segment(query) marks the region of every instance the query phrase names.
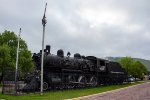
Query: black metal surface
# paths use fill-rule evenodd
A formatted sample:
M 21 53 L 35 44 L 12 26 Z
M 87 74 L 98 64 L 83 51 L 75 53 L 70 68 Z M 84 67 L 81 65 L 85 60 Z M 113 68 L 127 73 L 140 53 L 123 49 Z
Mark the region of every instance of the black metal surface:
M 48 86 L 49 88 L 47 89 L 56 89 L 77 88 L 81 88 L 89 86 L 97 86 L 103 84 L 114 84 L 123 83 L 126 79 L 127 74 L 125 70 L 116 62 L 111 62 L 107 60 L 99 58 L 92 56 L 86 56 L 88 57 L 82 56 L 78 53 L 74 54 L 74 57 L 70 57 L 70 54 L 66 56 L 64 56 L 64 51 L 60 49 L 60 50 L 57 51 L 57 55 L 50 54 L 49 51 L 50 50 L 45 50 L 44 65 L 44 81 L 46 84 L 45 88 L 46 87 Z M 40 59 L 39 61 L 41 54 L 39 53 L 33 55 L 33 56 L 35 63 L 36 61 L 37 69 L 39 69 Z M 32 81 L 27 85 L 31 85 L 37 83 L 39 82 L 33 82 Z M 31 80 L 35 80 L 34 78 Z M 37 89 L 33 89 L 31 90 L 35 90 Z M 34 87 L 33 85 L 32 88 Z

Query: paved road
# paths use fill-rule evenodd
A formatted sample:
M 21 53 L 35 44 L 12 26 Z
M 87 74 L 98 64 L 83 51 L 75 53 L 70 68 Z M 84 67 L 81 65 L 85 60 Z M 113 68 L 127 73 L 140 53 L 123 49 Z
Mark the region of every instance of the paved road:
M 150 100 L 150 83 L 147 83 L 143 84 L 136 86 L 123 89 L 115 91 L 108 93 L 106 93 L 90 97 L 89 97 L 82 99 L 79 100 Z

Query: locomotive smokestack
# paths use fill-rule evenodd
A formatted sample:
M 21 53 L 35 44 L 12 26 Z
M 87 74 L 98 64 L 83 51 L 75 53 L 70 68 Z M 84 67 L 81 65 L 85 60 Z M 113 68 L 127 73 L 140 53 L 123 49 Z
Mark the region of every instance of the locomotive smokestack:
M 46 49 L 48 52 L 49 55 L 50 53 L 51 46 L 50 45 L 46 45 Z

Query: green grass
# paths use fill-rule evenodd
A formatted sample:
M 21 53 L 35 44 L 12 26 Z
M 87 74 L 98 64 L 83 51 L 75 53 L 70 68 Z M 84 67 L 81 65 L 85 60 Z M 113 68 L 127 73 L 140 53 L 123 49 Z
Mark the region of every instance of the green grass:
M 86 89 L 70 90 L 57 91 L 53 92 L 49 92 L 45 93 L 41 96 L 40 94 L 29 94 L 20 96 L 16 96 L 8 95 L 0 94 L 0 100 L 2 99 L 7 100 L 60 100 L 72 98 L 83 96 L 88 95 L 99 93 L 100 93 L 112 90 L 121 88 L 130 86 L 138 84 L 140 84 L 143 82 L 137 82 L 135 83 L 122 85 L 118 85 L 106 86 L 95 88 Z

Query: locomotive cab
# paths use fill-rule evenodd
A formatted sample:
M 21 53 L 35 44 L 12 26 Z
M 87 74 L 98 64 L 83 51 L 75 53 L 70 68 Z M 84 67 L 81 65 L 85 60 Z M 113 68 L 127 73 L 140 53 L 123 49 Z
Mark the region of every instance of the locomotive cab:
M 107 61 L 103 59 L 97 59 L 97 71 L 100 72 L 106 72 L 106 68 L 108 64 L 108 61 Z

